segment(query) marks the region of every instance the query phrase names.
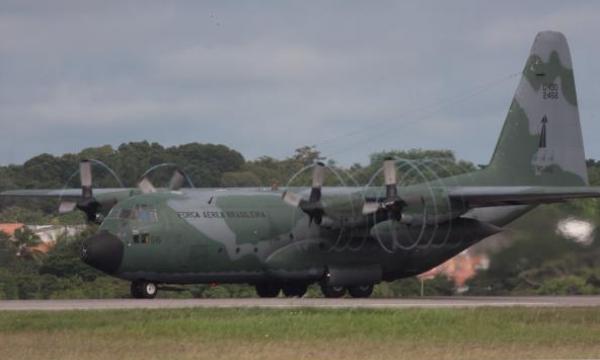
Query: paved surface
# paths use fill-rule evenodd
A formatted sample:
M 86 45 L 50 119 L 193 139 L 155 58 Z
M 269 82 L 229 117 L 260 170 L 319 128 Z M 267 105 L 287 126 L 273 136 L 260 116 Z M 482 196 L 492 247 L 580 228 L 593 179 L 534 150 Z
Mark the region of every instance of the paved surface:
M 0 301 L 0 311 L 11 310 L 39 310 L 43 311 L 62 310 L 91 310 L 114 309 L 157 309 L 180 308 L 285 308 L 390 308 L 396 309 L 409 308 L 461 308 L 484 307 L 508 307 L 513 306 L 536 307 L 600 307 L 600 296 L 566 296 L 564 297 L 445 297 L 423 298 L 381 299 L 332 299 L 314 298 L 292 299 L 285 298 L 267 299 L 252 298 L 244 299 L 156 299 L 148 300 L 126 299 L 86 300 L 8 300 Z

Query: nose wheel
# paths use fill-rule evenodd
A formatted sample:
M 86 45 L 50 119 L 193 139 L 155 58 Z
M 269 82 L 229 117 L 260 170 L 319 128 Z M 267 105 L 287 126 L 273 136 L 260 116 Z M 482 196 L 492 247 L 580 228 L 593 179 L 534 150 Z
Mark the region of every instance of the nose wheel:
M 148 281 L 133 281 L 131 285 L 130 289 L 132 297 L 139 299 L 151 299 L 155 297 L 158 289 L 156 284 L 152 282 Z

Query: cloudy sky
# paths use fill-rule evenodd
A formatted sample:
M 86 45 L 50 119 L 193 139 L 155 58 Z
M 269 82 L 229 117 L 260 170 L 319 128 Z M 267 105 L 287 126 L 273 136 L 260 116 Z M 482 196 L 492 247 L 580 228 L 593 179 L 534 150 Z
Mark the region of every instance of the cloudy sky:
M 369 153 L 387 149 L 450 148 L 460 157 L 478 163 L 488 162 L 519 77 L 514 75 L 521 70 L 536 32 L 548 29 L 563 31 L 571 45 L 587 156 L 600 159 L 600 20 L 600 3 L 556 1 L 312 1 L 113 1 L 0 1 L 0 164 L 21 163 L 35 154 L 76 152 L 86 147 L 147 139 L 169 145 L 193 142 L 227 144 L 251 160 L 263 155 L 284 158 L 302 145 L 315 144 L 327 156 L 345 164 L 367 161 Z

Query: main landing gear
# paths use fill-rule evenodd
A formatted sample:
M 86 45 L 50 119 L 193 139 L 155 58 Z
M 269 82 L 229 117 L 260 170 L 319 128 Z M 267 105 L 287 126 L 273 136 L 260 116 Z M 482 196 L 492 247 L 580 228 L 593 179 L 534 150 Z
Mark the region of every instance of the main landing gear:
M 322 294 L 327 298 L 340 298 L 344 296 L 346 294 L 347 290 L 345 287 L 341 286 L 333 286 L 322 284 L 320 286 Z
M 295 283 L 297 284 L 291 283 L 293 284 L 286 284 L 282 286 L 282 290 L 284 295 L 287 297 L 303 297 L 307 291 L 308 285 L 303 283 Z
M 348 290 L 349 294 L 354 298 L 367 298 L 371 296 L 374 288 L 374 284 L 368 284 L 370 285 L 365 285 L 355 286 L 349 287 Z
M 264 298 L 274 298 L 278 296 L 281 290 L 281 287 L 275 284 L 271 283 L 261 283 L 255 285 L 256 292 L 259 297 Z
M 257 295 L 262 298 L 273 298 L 278 296 L 281 291 L 285 297 L 300 297 L 304 296 L 307 290 L 308 286 L 306 283 L 287 283 L 283 284 L 269 283 L 261 283 L 255 285 Z
M 157 285 L 155 283 L 148 281 L 138 280 L 140 281 L 132 281 L 130 289 L 132 297 L 139 299 L 151 299 L 155 297 L 157 293 L 158 289 Z
M 262 298 L 276 298 L 282 292 L 285 297 L 303 297 L 307 290 L 308 285 L 305 283 L 287 283 L 283 284 L 271 283 L 260 283 L 255 285 L 257 295 Z M 352 298 L 366 298 L 370 297 L 373 291 L 374 285 L 372 284 L 346 287 L 342 286 L 333 286 L 322 284 L 320 286 L 322 294 L 327 298 L 340 298 L 344 296 L 348 293 Z
M 321 291 L 326 298 L 339 298 L 344 296 L 348 292 L 352 298 L 366 298 L 370 297 L 373 291 L 374 285 L 370 284 L 365 285 L 345 287 L 341 286 L 332 286 L 324 284 L 321 284 Z

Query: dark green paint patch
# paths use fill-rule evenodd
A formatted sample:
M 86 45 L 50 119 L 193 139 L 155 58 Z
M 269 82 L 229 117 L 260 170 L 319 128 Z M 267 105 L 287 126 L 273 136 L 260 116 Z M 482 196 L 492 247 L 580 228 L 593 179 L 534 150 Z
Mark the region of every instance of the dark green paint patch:
M 565 67 L 561 64 L 559 54 L 554 50 L 550 55 L 548 62 L 544 63 L 540 57 L 534 54 L 529 57 L 523 71 L 523 75 L 529 82 L 533 88 L 537 91 L 545 84 L 553 84 L 557 78 L 561 78 L 561 88 L 562 94 L 569 103 L 574 106 L 577 106 L 577 101 L 573 70 Z

